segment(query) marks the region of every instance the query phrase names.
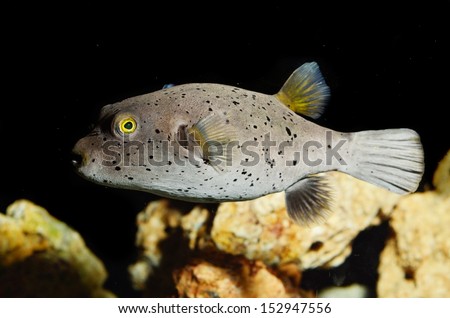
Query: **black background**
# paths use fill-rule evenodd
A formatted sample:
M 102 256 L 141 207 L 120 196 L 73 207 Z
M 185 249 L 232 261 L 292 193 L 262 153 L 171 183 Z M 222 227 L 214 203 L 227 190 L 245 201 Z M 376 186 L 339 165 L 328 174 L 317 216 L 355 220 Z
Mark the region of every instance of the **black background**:
M 406 127 L 414 129 L 421 135 L 426 154 L 426 171 L 422 187 L 429 186 L 435 166 L 449 148 L 448 118 L 449 54 L 450 39 L 449 34 L 448 1 L 430 2 L 424 7 L 411 3 L 395 7 L 378 2 L 368 3 L 363 7 L 302 3 L 295 6 L 268 1 L 253 7 L 229 2 L 204 5 L 194 2 L 158 4 L 135 7 L 119 5 L 29 6 L 24 4 L 3 9 L 1 48 L 2 79 L 3 83 L 0 122 L 2 145 L 1 149 L 0 210 L 4 211 L 14 199 L 27 198 L 46 208 L 55 216 L 72 226 L 82 234 L 88 245 L 105 263 L 110 274 L 107 286 L 120 296 L 133 295 L 127 281 L 126 266 L 134 260 L 135 216 L 149 201 L 158 197 L 143 193 L 105 188 L 85 181 L 75 174 L 71 165 L 71 149 L 76 141 L 88 132 L 102 106 L 125 98 L 159 89 L 166 83 L 214 82 L 232 85 L 269 94 L 275 94 L 293 70 L 306 61 L 317 61 L 331 89 L 332 96 L 327 111 L 318 122 L 333 129 L 344 131 Z

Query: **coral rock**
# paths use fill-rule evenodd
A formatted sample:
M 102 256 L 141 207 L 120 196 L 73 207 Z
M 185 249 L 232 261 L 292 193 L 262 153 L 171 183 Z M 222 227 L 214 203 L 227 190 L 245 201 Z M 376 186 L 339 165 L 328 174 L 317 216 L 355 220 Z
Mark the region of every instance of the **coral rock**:
M 319 298 L 364 298 L 369 296 L 369 290 L 366 286 L 358 284 L 353 284 L 348 286 L 332 286 L 324 289 L 319 292 L 318 295 Z
M 450 195 L 450 150 L 443 159 L 444 160 L 441 160 L 433 177 L 433 184 L 438 192 L 445 195 Z
M 424 192 L 410 195 L 401 200 L 392 214 L 391 226 L 395 234 L 389 240 L 381 255 L 379 270 L 379 278 L 377 286 L 378 297 L 450 297 L 450 200 L 450 195 L 443 195 L 437 192 Z
M 381 255 L 379 269 L 379 280 L 377 286 L 378 297 L 450 297 L 450 188 L 450 152 L 448 152 L 444 159 L 440 162 L 432 180 L 436 190 L 423 193 L 417 193 L 407 196 L 400 200 L 393 212 L 390 224 L 394 234 L 389 240 Z
M 136 244 L 141 251 L 139 259 L 136 263 L 129 266 L 129 271 L 133 285 L 136 290 L 145 290 L 147 286 L 147 280 L 154 272 L 155 268 L 158 268 L 163 258 L 163 253 L 161 243 L 168 239 L 171 229 L 175 229 L 180 226 L 182 213 L 177 209 L 170 206 L 170 201 L 163 199 L 149 203 L 144 211 L 140 212 L 137 217 L 138 232 L 137 233 Z
M 267 268 L 265 264 L 259 261 L 250 261 L 242 257 L 235 257 L 228 255 L 222 255 L 219 257 L 207 257 L 208 261 L 200 259 L 192 260 L 189 264 L 174 272 L 174 277 L 179 295 L 183 297 L 277 297 L 299 297 L 306 295 L 295 287 L 291 278 L 287 275 Z
M 106 270 L 101 262 L 86 246 L 80 235 L 65 224 L 55 219 L 44 209 L 26 200 L 19 200 L 8 207 L 6 215 L 0 213 L 0 297 L 93 297 L 114 296 L 102 288 L 107 276 Z
M 344 174 L 336 172 L 331 172 L 326 174 L 334 192 L 332 211 L 325 221 L 320 224 L 314 224 L 310 226 L 300 226 L 289 219 L 286 212 L 284 193 L 277 193 L 250 201 L 222 203 L 218 208 L 211 233 L 211 237 L 219 249 L 224 252 L 236 255 L 245 255 L 248 259 L 259 260 L 271 265 L 289 263 L 297 263 L 300 269 L 305 269 L 319 267 L 332 267 L 340 265 L 351 252 L 351 242 L 357 236 L 359 232 L 372 225 L 379 224 L 382 219 L 386 218 L 398 200 L 400 196 Z

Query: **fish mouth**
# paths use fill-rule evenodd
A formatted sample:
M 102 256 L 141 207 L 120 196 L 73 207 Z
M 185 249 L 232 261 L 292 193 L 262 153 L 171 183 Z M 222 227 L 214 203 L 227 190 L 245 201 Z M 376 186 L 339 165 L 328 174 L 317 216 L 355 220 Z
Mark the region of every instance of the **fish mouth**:
M 81 167 L 83 160 L 82 156 L 80 154 L 72 153 L 72 158 L 71 162 L 74 167 L 78 169 Z
M 73 166 L 77 169 L 79 169 L 85 165 L 86 165 L 87 160 L 86 155 L 80 152 L 75 148 L 72 151 L 72 157 L 71 162 Z

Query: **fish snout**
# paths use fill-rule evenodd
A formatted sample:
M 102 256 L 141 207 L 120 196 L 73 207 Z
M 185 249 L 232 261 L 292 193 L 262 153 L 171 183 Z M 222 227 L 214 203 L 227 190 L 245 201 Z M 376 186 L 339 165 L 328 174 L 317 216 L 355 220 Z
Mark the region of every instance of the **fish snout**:
M 78 169 L 82 166 L 84 160 L 82 155 L 73 151 L 72 152 L 72 159 L 71 161 L 73 166 Z
M 76 143 L 76 144 L 72 150 L 72 156 L 71 160 L 72 164 L 76 169 L 80 169 L 82 167 L 86 165 L 88 159 L 86 154 L 85 151 L 82 151 L 81 140 L 80 141 Z

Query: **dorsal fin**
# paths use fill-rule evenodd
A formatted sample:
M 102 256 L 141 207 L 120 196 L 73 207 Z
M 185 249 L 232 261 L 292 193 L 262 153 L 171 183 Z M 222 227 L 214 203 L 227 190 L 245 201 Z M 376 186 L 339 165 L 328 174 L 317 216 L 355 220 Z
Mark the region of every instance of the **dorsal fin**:
M 296 113 L 316 119 L 320 117 L 324 111 L 326 103 L 330 94 L 329 88 L 326 84 L 316 62 L 312 62 L 303 64 L 292 73 L 281 89 L 275 96 L 284 104 Z

